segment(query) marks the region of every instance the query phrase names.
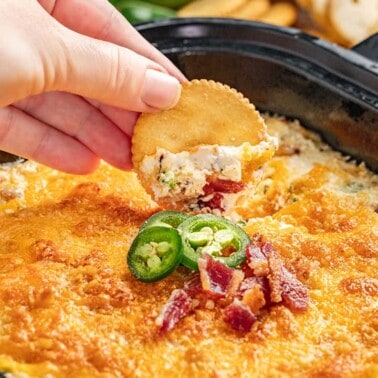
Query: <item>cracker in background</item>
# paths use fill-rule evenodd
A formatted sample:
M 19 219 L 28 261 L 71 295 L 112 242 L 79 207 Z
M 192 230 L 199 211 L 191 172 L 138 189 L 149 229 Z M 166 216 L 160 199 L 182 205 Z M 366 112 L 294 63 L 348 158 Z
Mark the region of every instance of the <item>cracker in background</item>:
M 270 0 L 249 0 L 249 1 L 236 9 L 230 14 L 230 18 L 231 17 L 242 19 L 253 20 L 257 20 L 269 11 L 270 5 Z
M 277 2 L 272 5 L 267 13 L 262 16 L 259 21 L 266 23 L 282 26 L 291 26 L 296 22 L 298 14 L 297 13 L 297 8 L 293 4 L 286 2 Z
M 178 15 L 181 17 L 220 17 L 227 16 L 234 10 L 241 6 L 247 2 L 247 0 L 196 0 L 191 2 L 185 6 L 178 10 Z
M 329 0 L 330 4 L 329 15 L 330 21 L 335 31 L 349 44 L 356 44 L 374 33 L 378 32 L 378 0 L 361 0 L 357 1 L 351 0 Z
M 311 0 L 310 2 L 310 6 L 312 10 L 312 14 L 315 21 L 316 22 L 320 25 L 322 25 L 326 27 L 329 22 L 328 14 L 329 12 L 329 6 L 330 0 Z

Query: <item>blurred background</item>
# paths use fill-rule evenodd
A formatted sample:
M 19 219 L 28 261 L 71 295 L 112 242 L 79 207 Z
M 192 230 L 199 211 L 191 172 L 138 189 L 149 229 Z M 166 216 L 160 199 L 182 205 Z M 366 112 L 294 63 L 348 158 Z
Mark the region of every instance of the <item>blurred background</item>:
M 129 21 L 133 24 L 173 17 L 226 17 L 264 22 L 282 26 L 290 26 L 298 28 L 306 32 L 346 47 L 351 47 L 378 31 L 378 0 L 108 0 L 114 4 Z

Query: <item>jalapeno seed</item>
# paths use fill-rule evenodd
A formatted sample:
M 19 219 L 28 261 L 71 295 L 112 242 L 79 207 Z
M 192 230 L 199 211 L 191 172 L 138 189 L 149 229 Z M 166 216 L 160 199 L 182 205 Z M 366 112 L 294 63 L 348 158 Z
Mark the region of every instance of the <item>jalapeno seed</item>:
M 234 238 L 234 233 L 231 231 L 227 229 L 217 231 L 214 235 L 214 240 L 220 244 L 222 248 L 228 247 L 232 242 Z
M 221 256 L 221 247 L 218 243 L 214 243 L 207 246 L 200 248 L 202 249 L 197 249 L 197 252 L 201 253 L 201 255 L 205 254 L 209 254 L 215 257 L 217 257 Z
M 152 255 L 147 261 L 147 266 L 151 269 L 155 269 L 159 267 L 161 263 L 161 259 L 156 255 Z
M 170 250 L 171 246 L 171 244 L 167 242 L 163 241 L 163 242 L 158 243 L 156 247 L 156 253 L 157 253 L 159 257 L 161 257 Z
M 189 242 L 192 247 L 197 247 L 204 246 L 208 244 L 213 240 L 212 235 L 207 232 L 203 232 L 201 229 L 201 231 L 189 233 L 187 236 L 187 238 Z

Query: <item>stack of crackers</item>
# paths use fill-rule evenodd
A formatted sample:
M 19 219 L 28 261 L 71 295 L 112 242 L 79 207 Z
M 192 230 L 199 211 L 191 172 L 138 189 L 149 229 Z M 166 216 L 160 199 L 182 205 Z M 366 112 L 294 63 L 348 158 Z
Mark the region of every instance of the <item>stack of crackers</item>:
M 297 0 L 298 4 L 309 13 L 318 29 L 323 36 L 342 45 L 351 46 L 360 42 L 378 31 L 378 0 Z
M 194 0 L 179 10 L 178 15 L 182 17 L 227 17 L 257 21 L 283 26 L 293 26 L 301 28 L 310 33 L 348 47 L 358 43 L 378 31 L 378 0 Z
M 228 17 L 265 22 L 283 26 L 291 26 L 296 22 L 297 16 L 297 8 L 291 1 L 253 0 L 196 0 L 191 2 L 178 11 L 178 15 L 182 17 Z

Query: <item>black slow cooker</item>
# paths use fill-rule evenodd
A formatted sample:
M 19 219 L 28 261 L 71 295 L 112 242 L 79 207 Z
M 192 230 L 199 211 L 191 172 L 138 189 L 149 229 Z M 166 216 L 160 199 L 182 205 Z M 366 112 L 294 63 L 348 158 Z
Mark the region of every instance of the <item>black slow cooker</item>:
M 137 26 L 139 32 L 172 60 L 189 79 L 198 78 L 211 79 L 225 83 L 237 89 L 250 99 L 261 110 L 279 114 L 298 119 L 306 126 L 319 132 L 325 140 L 336 149 L 357 160 L 364 161 L 373 171 L 378 171 L 378 33 L 349 50 L 294 29 L 241 20 L 188 18 L 164 20 Z

